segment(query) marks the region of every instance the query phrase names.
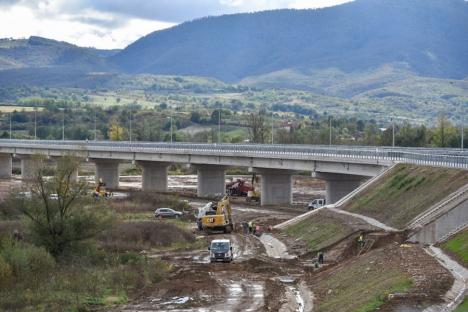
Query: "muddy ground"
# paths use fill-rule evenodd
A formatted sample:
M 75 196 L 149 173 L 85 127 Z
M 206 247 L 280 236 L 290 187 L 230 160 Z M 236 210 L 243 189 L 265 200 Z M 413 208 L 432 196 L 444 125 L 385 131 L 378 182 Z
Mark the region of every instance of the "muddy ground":
M 208 237 L 203 233 L 195 231 L 195 224 L 193 230 L 200 239 L 208 241 L 215 238 L 228 237 L 233 241 L 234 259 L 232 263 L 209 263 L 209 254 L 207 249 L 164 252 L 146 252 L 148 257 L 160 258 L 172 264 L 173 268 L 170 277 L 164 282 L 130 300 L 126 305 L 112 308 L 111 311 L 312 311 L 314 305 L 318 306 L 325 297 L 333 293 L 318 287 L 317 279 L 339 273 L 341 268 L 368 255 L 357 255 L 355 251 L 355 237 L 349 237 L 326 250 L 326 261 L 322 267 L 317 268 L 314 262 L 315 254 L 296 250 L 300 243 L 284 239 L 286 245 L 276 240 L 286 238 L 277 233 L 266 233 L 262 239 L 251 234 L 243 234 L 239 226 L 233 234 L 215 234 Z M 451 286 L 451 276 L 417 246 L 406 248 L 401 247 L 400 238 L 388 237 L 382 233 L 381 243 L 376 245 L 368 253 L 385 264 L 390 253 L 395 265 L 403 267 L 415 280 L 415 287 L 411 294 L 395 297 L 387 301 L 381 311 L 419 311 L 431 302 L 436 301 Z M 278 224 L 304 212 L 304 206 L 272 208 L 246 204 L 241 199 L 233 201 L 233 215 L 237 225 L 245 221 L 255 221 L 266 232 L 267 226 Z M 295 198 L 304 198 L 304 204 L 310 199 L 324 194 L 324 185 L 308 178 L 295 179 L 294 190 Z M 185 186 L 178 190 L 184 195 L 188 184 L 188 191 L 194 193 L 196 189 L 190 187 L 194 177 L 170 177 L 169 184 L 171 191 L 177 191 L 180 184 Z M 138 178 L 122 178 L 123 189 L 134 189 L 139 187 Z M 19 184 L 17 180 L 0 182 L 0 196 L 4 197 L 10 187 Z M 188 196 L 189 203 L 194 208 L 204 205 L 208 200 L 196 199 Z M 341 255 L 334 257 L 327 257 L 333 253 Z M 382 252 L 381 248 L 389 248 Z

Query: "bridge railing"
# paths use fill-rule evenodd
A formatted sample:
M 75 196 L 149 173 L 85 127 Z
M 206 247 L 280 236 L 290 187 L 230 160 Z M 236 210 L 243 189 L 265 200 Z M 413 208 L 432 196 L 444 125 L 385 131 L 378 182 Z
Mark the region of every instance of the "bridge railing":
M 160 153 L 212 153 L 222 155 L 231 155 L 263 157 L 283 157 L 303 159 L 312 159 L 316 157 L 327 157 L 351 159 L 368 159 L 417 164 L 462 168 L 468 168 L 468 151 L 463 150 L 432 148 L 402 148 L 349 146 L 275 145 L 249 144 L 214 144 L 192 143 L 123 142 L 101 141 L 57 141 L 35 140 L 0 140 L 0 147 L 19 147 L 37 149 L 48 149 L 73 150 L 138 152 L 147 153 L 155 152 Z

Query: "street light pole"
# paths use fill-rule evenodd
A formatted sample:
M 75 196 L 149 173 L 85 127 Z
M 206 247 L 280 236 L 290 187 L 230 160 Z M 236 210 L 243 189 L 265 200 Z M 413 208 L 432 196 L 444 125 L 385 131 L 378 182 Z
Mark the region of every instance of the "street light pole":
M 329 116 L 329 146 L 333 145 L 332 144 L 332 124 L 331 120 L 332 122 L 332 118 L 333 117 Z
M 130 124 L 129 139 L 131 143 L 132 141 L 132 112 L 130 109 Z
M 62 141 L 66 140 L 65 139 L 65 108 L 63 108 L 62 113 L 63 111 L 62 118 L 63 116 L 62 121 Z
M 274 142 L 274 131 L 273 116 L 273 111 L 272 109 L 271 116 L 271 143 L 273 146 Z
M 171 115 L 170 117 L 170 138 L 172 144 L 173 141 L 173 119 Z
M 219 108 L 218 113 L 218 143 L 221 143 L 221 108 Z
M 95 106 L 94 113 L 94 141 L 98 140 L 97 139 L 97 119 L 96 108 Z
M 37 138 L 37 107 L 35 107 L 34 112 L 34 140 L 38 139 Z
M 464 146 L 464 115 L 462 115 L 461 131 L 461 149 L 463 152 Z
M 394 118 L 392 117 L 391 121 L 392 119 L 392 146 L 394 149 L 395 145 L 395 127 Z
M 12 138 L 12 124 L 11 115 L 11 111 L 9 114 L 9 137 L 11 141 Z

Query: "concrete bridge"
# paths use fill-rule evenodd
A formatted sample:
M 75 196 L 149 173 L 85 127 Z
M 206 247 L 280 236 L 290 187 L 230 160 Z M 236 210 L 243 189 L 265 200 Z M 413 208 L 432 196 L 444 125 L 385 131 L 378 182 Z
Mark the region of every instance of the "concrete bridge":
M 452 167 L 468 169 L 468 151 L 453 149 L 366 147 L 338 146 L 277 145 L 245 144 L 202 144 L 180 143 L 83 141 L 0 140 L 0 178 L 11 177 L 12 165 L 12 157 L 20 158 L 21 162 L 21 172 L 24 179 L 31 177 L 34 167 L 33 155 L 40 154 L 49 157 L 58 157 L 71 154 L 96 163 L 96 179 L 102 178 L 109 188 L 118 189 L 119 177 L 119 163 L 130 162 L 138 164 L 142 169 L 143 177 L 142 187 L 144 191 L 167 191 L 167 169 L 172 164 L 188 164 L 195 167 L 198 173 L 198 187 L 197 192 L 199 196 L 210 196 L 225 193 L 225 171 L 227 167 L 245 167 L 260 174 L 262 179 L 261 196 L 262 205 L 292 203 L 292 175 L 297 172 L 310 172 L 316 177 L 326 181 L 328 203 L 333 203 L 355 189 L 364 181 L 376 175 L 396 162 Z

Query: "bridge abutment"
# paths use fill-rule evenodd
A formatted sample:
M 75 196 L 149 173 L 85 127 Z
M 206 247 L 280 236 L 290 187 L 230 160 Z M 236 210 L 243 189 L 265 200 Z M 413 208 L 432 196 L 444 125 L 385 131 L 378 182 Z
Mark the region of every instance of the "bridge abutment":
M 332 204 L 336 202 L 342 198 L 350 193 L 361 185 L 365 181 L 369 178 L 368 177 L 353 175 L 342 174 L 328 173 L 319 173 L 315 173 L 315 177 L 326 181 L 326 189 L 327 193 L 326 198 L 326 204 Z
M 292 203 L 292 179 L 293 171 L 287 170 L 260 169 L 256 171 L 258 171 L 261 176 L 261 205 L 277 205 L 286 204 L 288 205 Z
M 0 178 L 4 179 L 9 178 L 11 177 L 12 173 L 12 155 L 10 154 L 0 154 Z
M 217 165 L 197 165 L 198 180 L 197 185 L 197 195 L 200 197 L 207 197 L 225 194 L 225 167 Z
M 170 164 L 165 162 L 141 161 L 136 162 L 142 169 L 142 191 L 167 191 L 168 187 L 167 171 Z
M 97 183 L 101 179 L 105 184 L 107 188 L 113 189 L 117 189 L 119 185 L 119 160 L 93 159 L 96 167 L 96 173 L 95 177 Z

